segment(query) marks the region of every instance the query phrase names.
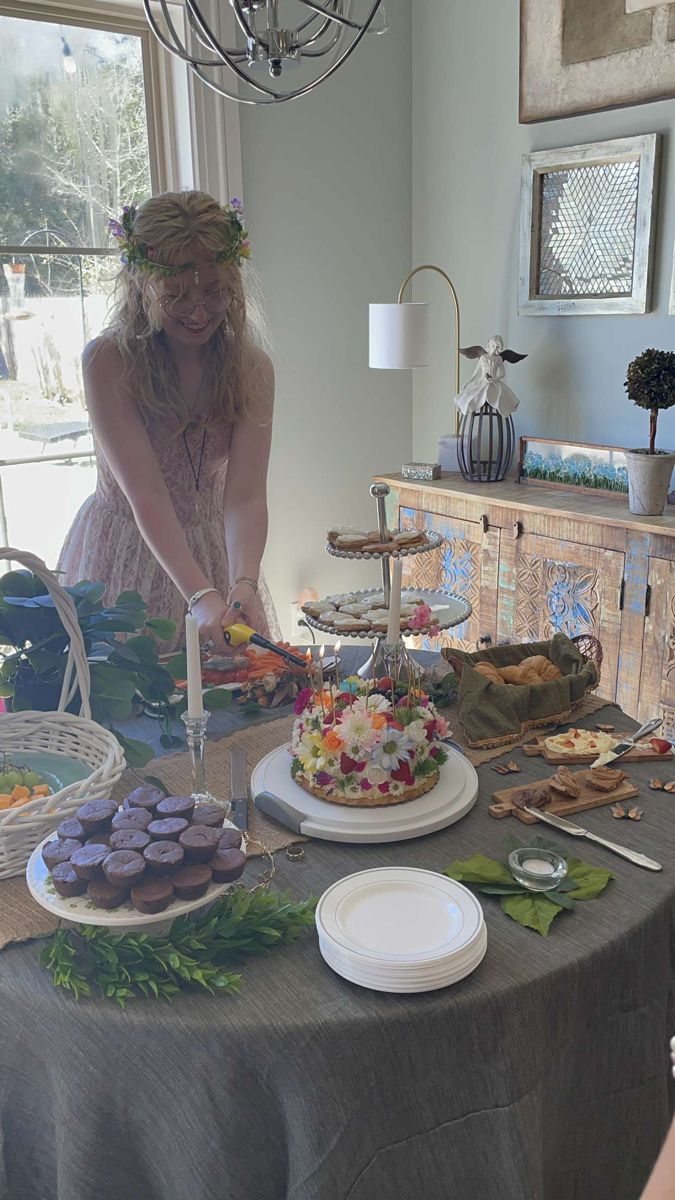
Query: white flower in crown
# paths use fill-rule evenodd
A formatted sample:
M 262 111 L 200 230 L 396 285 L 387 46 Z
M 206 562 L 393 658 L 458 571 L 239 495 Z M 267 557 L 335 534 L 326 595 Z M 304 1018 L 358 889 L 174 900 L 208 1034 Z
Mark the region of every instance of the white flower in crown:
M 386 770 L 394 770 L 407 758 L 410 751 L 415 747 L 408 735 L 406 730 L 400 730 L 390 727 L 384 732 L 380 741 L 373 747 L 372 756 L 374 763 L 382 767 Z
M 382 713 L 391 711 L 391 702 L 387 697 L 380 694 L 373 694 L 368 697 L 364 696 L 356 699 L 353 706 L 354 711 L 378 712 Z
M 341 720 L 338 724 L 337 731 L 342 738 L 350 754 L 357 750 L 368 750 L 373 745 L 378 732 L 374 730 L 369 717 L 364 709 L 355 708 L 345 710 Z
M 296 755 L 305 771 L 316 771 L 323 770 L 329 762 L 335 761 L 326 754 L 321 738 L 314 733 L 305 730 L 296 749 Z

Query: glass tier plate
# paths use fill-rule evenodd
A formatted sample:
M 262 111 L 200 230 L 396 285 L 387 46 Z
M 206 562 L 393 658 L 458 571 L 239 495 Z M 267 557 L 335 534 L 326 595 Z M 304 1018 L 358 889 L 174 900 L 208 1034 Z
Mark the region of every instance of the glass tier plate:
M 419 554 L 428 553 L 439 548 L 445 540 L 442 535 L 430 530 L 425 530 L 427 540 L 425 544 L 406 548 L 402 547 L 395 551 L 378 553 L 338 549 L 330 543 L 326 543 L 326 551 L 329 555 L 340 558 L 353 559 L 374 559 L 406 557 Z
M 436 623 L 441 630 L 447 630 L 462 623 L 468 619 L 472 611 L 470 603 L 464 598 L 442 590 L 419 588 L 403 588 L 401 595 L 402 603 L 411 603 L 422 599 L 431 609 Z M 303 619 L 313 628 L 340 638 L 349 637 L 365 640 L 384 636 L 381 631 L 369 630 L 349 631 L 320 621 L 316 618 L 304 614 Z M 355 597 L 356 602 L 368 602 L 371 597 L 381 592 L 381 588 L 353 590 L 349 594 Z M 415 636 L 424 635 L 425 630 L 401 631 L 403 636 Z M 325 598 L 327 605 L 331 600 L 330 596 Z

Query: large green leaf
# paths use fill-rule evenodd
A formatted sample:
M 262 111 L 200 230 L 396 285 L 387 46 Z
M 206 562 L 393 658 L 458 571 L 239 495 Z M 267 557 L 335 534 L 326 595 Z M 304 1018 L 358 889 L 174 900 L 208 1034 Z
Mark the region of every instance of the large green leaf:
M 117 729 L 111 725 L 111 731 L 117 739 L 122 747 L 125 757 L 128 766 L 137 768 L 144 766 L 155 757 L 155 753 L 151 746 L 136 739 L 129 738 L 124 735 Z
M 561 906 L 554 903 L 544 895 L 530 893 L 521 895 L 505 896 L 499 901 L 503 912 L 524 927 L 531 928 L 544 936 L 548 934 L 552 921 L 562 910 Z
M 512 886 L 514 882 L 513 877 L 504 864 L 480 854 L 477 854 L 466 860 L 455 860 L 443 873 L 447 876 L 461 882 L 480 884 L 504 884 Z
M 588 900 L 597 897 L 614 877 L 613 873 L 603 868 L 592 866 L 574 858 L 567 858 L 568 876 L 578 885 L 573 889 L 569 889 L 569 895 L 575 900 Z
M 166 665 L 166 667 L 174 680 L 185 680 L 187 676 L 187 660 L 185 650 L 170 659 Z
M 176 626 L 174 622 L 168 619 L 160 618 L 148 618 L 145 623 L 148 628 L 161 640 L 167 640 L 174 636 L 176 630 Z
M 5 597 L 10 595 L 27 597 L 39 594 L 45 594 L 47 590 L 45 585 L 31 572 L 25 569 L 7 572 L 0 577 L 0 591 Z

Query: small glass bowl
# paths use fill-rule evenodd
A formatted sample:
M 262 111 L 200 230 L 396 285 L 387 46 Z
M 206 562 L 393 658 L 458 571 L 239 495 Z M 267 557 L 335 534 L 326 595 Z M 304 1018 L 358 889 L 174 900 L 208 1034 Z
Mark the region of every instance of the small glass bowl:
M 508 860 L 509 867 L 516 881 L 528 890 L 542 892 L 555 890 L 566 876 L 567 872 L 566 862 L 559 854 L 537 847 L 523 847 L 510 852 Z

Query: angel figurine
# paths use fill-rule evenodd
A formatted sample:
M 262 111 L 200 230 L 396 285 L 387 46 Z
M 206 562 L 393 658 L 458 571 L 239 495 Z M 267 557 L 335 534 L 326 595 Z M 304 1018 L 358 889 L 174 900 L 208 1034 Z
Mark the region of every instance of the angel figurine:
M 519 405 L 518 398 L 503 380 L 505 375 L 504 361 L 515 364 L 528 356 L 505 348 L 502 336 L 496 335 L 488 340 L 486 348 L 476 345 L 461 349 L 460 353 L 470 359 L 480 359 L 472 376 L 454 398 L 454 403 L 464 416 L 478 412 L 485 402 L 503 417 L 509 417 Z

